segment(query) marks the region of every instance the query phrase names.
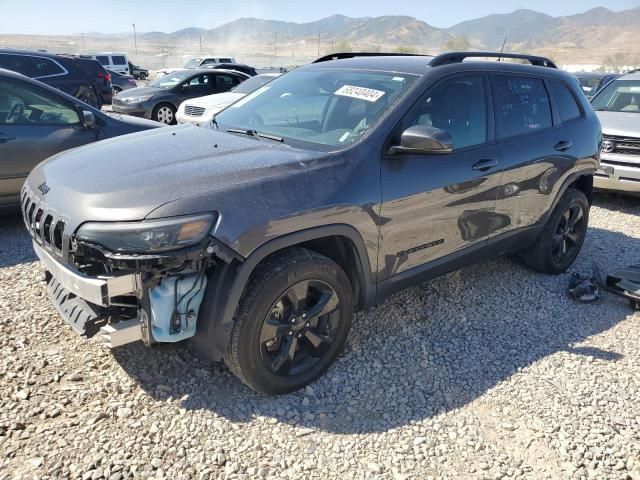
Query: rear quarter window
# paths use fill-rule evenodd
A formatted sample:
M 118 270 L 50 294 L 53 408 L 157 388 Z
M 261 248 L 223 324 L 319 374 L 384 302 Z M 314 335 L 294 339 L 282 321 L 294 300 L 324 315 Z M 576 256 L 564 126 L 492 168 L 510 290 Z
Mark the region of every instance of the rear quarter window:
M 107 66 L 110 64 L 109 57 L 107 56 L 96 56 L 96 58 L 103 66 Z
M 542 79 L 520 76 L 511 76 L 495 75 L 493 81 L 495 93 L 496 114 L 498 121 L 498 138 L 506 138 L 531 133 L 548 128 L 552 126 L 552 119 L 549 96 Z
M 566 85 L 562 82 L 553 80 L 549 82 L 551 93 L 553 97 L 561 119 L 563 123 L 573 120 L 581 117 L 581 111 L 574 96 Z

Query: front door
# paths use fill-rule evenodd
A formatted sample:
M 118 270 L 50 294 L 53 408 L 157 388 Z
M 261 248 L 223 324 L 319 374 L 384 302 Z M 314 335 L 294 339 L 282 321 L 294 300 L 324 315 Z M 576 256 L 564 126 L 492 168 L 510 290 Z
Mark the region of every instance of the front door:
M 59 152 L 91 142 L 96 139 L 96 132 L 81 125 L 78 114 L 74 107 L 52 93 L 29 83 L 6 78 L 1 78 L 0 83 L 0 208 L 19 203 L 19 194 L 23 183 L 29 173 L 38 163 Z
M 410 276 L 412 268 L 418 270 L 430 262 L 475 246 L 480 254 L 495 221 L 495 202 L 500 183 L 500 176 L 496 149 L 492 142 L 493 133 L 490 128 L 491 109 L 487 77 L 483 74 L 465 74 L 447 78 L 429 89 L 398 125 L 389 145 L 398 145 L 402 131 L 414 125 L 426 125 L 447 131 L 453 140 L 453 152 L 448 154 L 385 154 L 382 163 L 382 202 L 380 216 L 380 233 L 379 282 L 404 273 Z

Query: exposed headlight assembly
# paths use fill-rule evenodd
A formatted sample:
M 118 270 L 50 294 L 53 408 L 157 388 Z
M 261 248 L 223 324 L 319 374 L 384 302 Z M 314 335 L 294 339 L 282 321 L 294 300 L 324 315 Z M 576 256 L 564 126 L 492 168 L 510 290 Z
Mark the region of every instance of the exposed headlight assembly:
M 148 100 L 153 96 L 151 95 L 145 95 L 147 96 L 129 97 L 125 97 L 124 96 L 123 101 L 127 103 L 140 103 L 144 102 Z
M 100 245 L 114 252 L 139 253 L 153 253 L 170 251 L 198 244 L 209 234 L 216 218 L 214 214 L 203 214 L 199 215 L 134 222 L 91 222 L 83 224 L 77 232 L 76 239 L 82 241 Z

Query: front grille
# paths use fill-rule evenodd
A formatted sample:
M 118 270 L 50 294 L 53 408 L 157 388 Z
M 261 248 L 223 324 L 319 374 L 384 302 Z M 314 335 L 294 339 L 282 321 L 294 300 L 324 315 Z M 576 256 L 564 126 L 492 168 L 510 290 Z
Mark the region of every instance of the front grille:
M 54 211 L 48 208 L 41 199 L 27 189 L 26 184 L 22 192 L 21 205 L 24 222 L 33 239 L 39 244 L 43 246 L 58 257 L 63 257 L 67 252 L 66 243 L 68 239 L 65 235 L 65 228 L 66 224 L 65 219 L 61 217 Z
M 192 105 L 186 105 L 185 108 L 185 115 L 192 116 L 202 116 L 204 113 L 206 109 L 204 107 L 200 107 Z
M 604 153 L 613 153 L 631 155 L 640 155 L 640 138 L 617 136 L 603 135 L 603 141 L 607 141 L 613 143 L 613 149 L 608 151 L 603 150 Z

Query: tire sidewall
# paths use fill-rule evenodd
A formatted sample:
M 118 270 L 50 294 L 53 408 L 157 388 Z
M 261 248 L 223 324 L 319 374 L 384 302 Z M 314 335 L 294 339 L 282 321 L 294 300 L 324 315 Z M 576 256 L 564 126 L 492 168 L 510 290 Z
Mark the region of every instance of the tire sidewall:
M 152 113 L 153 120 L 168 125 L 172 125 L 176 123 L 176 109 L 171 104 L 167 103 L 162 103 L 155 106 Z M 166 107 L 171 110 L 173 114 L 171 122 L 167 124 L 158 120 L 158 116 L 159 110 L 164 107 Z
M 319 378 L 332 363 L 342 350 L 349 331 L 353 312 L 353 303 L 350 283 L 345 273 L 336 265 L 331 262 L 320 263 L 315 262 L 295 264 L 290 268 L 285 268 L 267 283 L 262 285 L 255 299 L 242 314 L 246 315 L 246 320 L 239 325 L 241 341 L 238 354 L 243 376 L 249 385 L 256 390 L 269 393 L 284 393 L 299 389 Z M 295 377 L 284 377 L 275 374 L 264 365 L 260 352 L 260 344 L 259 340 L 264 321 L 276 300 L 294 284 L 304 280 L 320 280 L 330 285 L 338 296 L 340 303 L 340 318 L 333 342 L 323 358 L 309 370 Z
M 554 212 L 549 224 L 550 228 L 547 241 L 548 246 L 547 251 L 548 256 L 547 261 L 552 270 L 559 273 L 565 271 L 571 266 L 581 251 L 588 230 L 590 205 L 585 195 L 579 190 L 571 189 L 566 192 L 557 208 Z M 583 219 L 585 226 L 576 248 L 576 253 L 571 257 L 569 257 L 562 262 L 558 262 L 553 258 L 552 249 L 552 238 L 558 228 L 561 218 L 572 205 L 579 205 L 582 209 Z

